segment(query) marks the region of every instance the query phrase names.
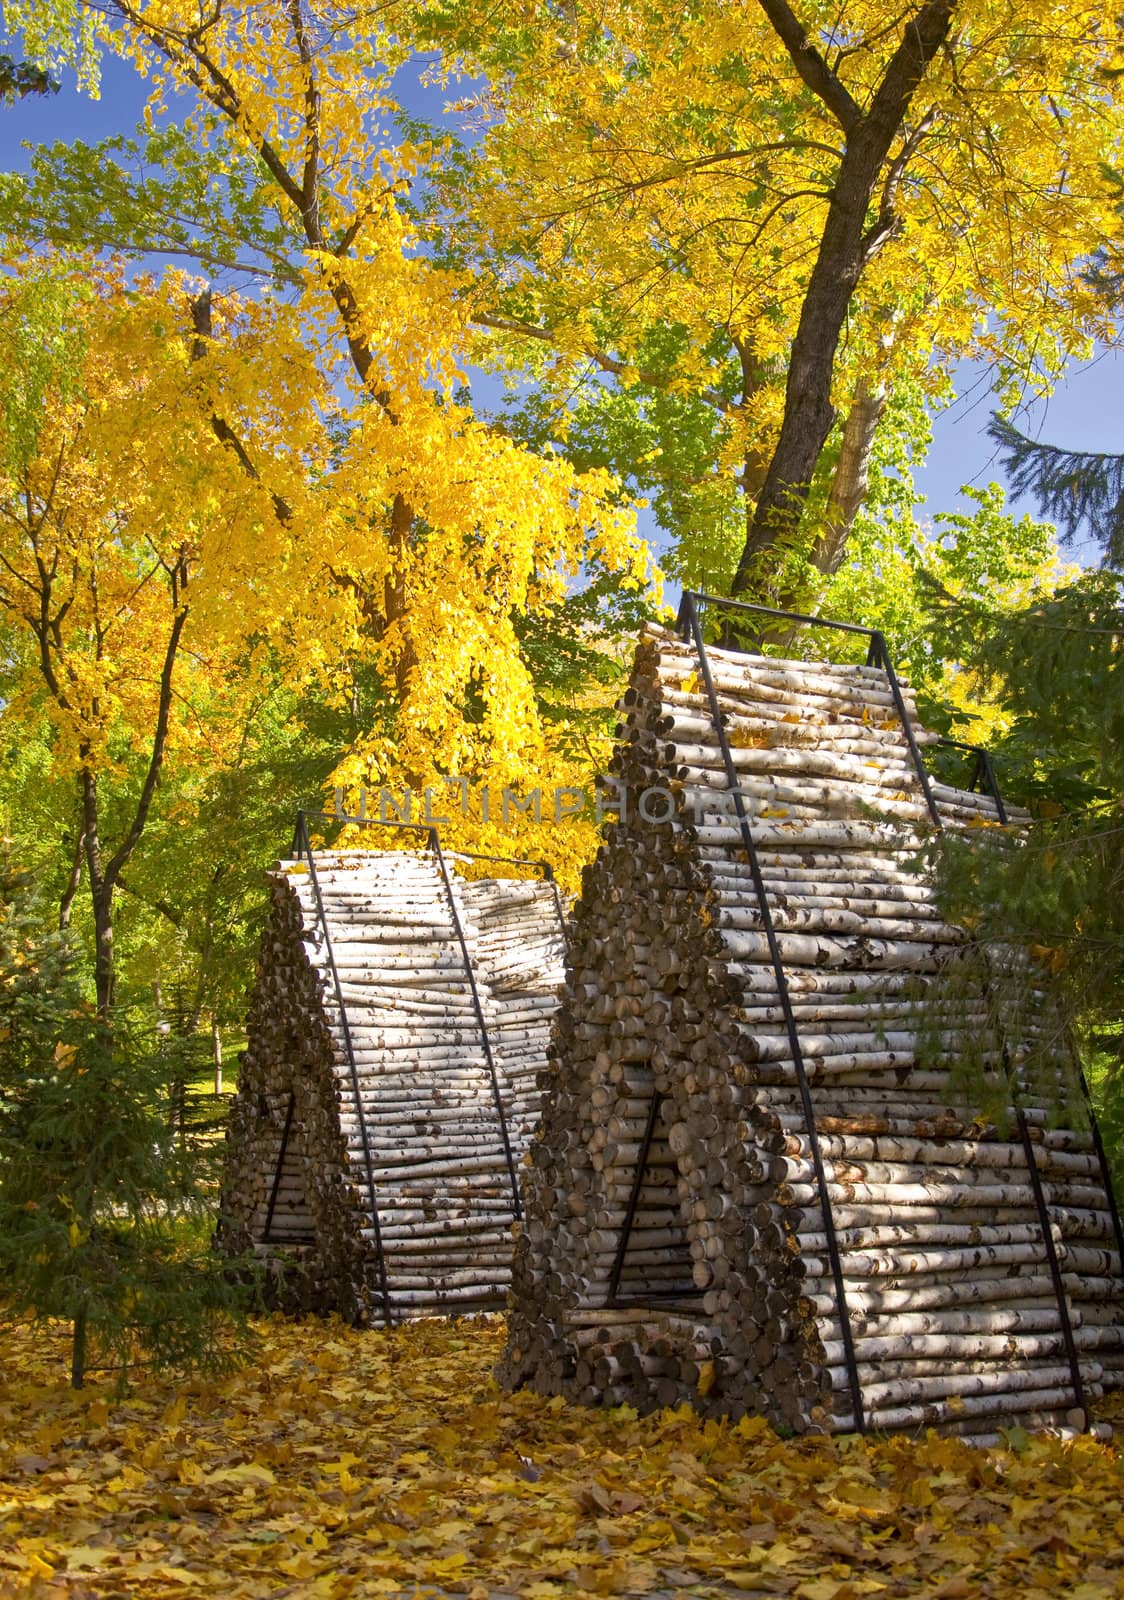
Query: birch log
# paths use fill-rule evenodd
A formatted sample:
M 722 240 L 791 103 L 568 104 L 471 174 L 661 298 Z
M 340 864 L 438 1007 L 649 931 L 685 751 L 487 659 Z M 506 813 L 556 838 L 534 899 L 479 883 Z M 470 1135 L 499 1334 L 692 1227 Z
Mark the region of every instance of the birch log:
M 450 869 L 451 889 L 475 984 L 475 995 L 443 878 L 427 852 L 318 852 L 315 887 L 305 862 L 281 862 L 271 874 L 272 915 L 265 929 L 240 1078 L 228 1138 L 220 1236 L 232 1248 L 254 1247 L 269 1263 L 275 1299 L 284 1306 L 338 1311 L 360 1324 L 453 1309 L 461 1311 L 502 1306 L 509 1279 L 514 1201 L 512 1176 L 527 1149 L 538 1107 L 538 1084 L 562 971 L 560 904 L 552 885 L 537 879 L 466 879 Z
M 909 1428 L 930 1425 L 987 1438 L 1016 1418 L 1083 1427 L 1082 1406 L 1122 1381 L 1121 1261 L 1101 1167 L 1088 1130 L 1050 1127 L 1047 1107 L 1022 1094 L 1024 1118 L 992 1126 L 953 1092 L 953 1071 L 967 1053 L 1003 1092 L 1050 1007 L 1004 1026 L 981 989 L 944 981 L 962 959 L 967 935 L 942 917 L 918 857 L 932 821 L 893 695 L 882 669 L 708 652 L 720 717 L 758 855 L 768 914 L 759 900 L 702 674 L 692 649 L 657 629 L 647 633 L 622 702 L 611 786 L 620 809 L 585 877 L 570 929 L 569 961 L 527 1178 L 527 1220 L 517 1244 L 503 1382 L 590 1403 L 629 1403 L 644 1411 L 688 1401 L 705 1415 L 758 1413 L 795 1431 L 854 1427 L 856 1384 L 868 1426 Z M 930 788 L 945 826 L 999 829 L 993 799 L 934 782 Z M 904 684 L 905 715 L 920 749 L 932 744 Z M 669 799 L 643 817 L 638 797 L 661 789 Z M 813 1117 L 809 1125 L 797 1064 L 805 1067 Z M 784 983 L 774 969 L 768 923 L 774 932 Z

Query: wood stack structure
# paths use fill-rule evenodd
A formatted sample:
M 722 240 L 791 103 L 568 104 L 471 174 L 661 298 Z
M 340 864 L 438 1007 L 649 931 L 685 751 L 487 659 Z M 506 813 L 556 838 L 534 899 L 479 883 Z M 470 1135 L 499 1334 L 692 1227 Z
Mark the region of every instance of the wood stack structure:
M 582 1401 L 652 1409 L 688 1401 L 706 1415 L 760 1414 L 787 1430 L 901 1429 L 928 1425 L 989 1439 L 1008 1423 L 1085 1428 L 1092 1399 L 1124 1380 L 1121 1235 L 1096 1129 L 1053 1127 L 1047 1105 L 1020 1085 L 1018 1066 L 1033 1029 L 1049 1027 L 1048 994 L 1017 1037 L 1007 1035 L 986 992 L 946 982 L 950 963 L 963 963 L 967 934 L 943 920 L 917 854 L 934 830 L 1012 822 L 998 797 L 936 783 L 920 756 L 929 736 L 875 633 L 867 666 L 783 660 L 704 646 L 698 596 L 684 597 L 683 637 L 651 629 L 639 646 L 613 765 L 623 810 L 588 871 L 570 929 L 567 975 L 529 1168 L 502 1382 Z M 1010 1093 L 1008 1124 L 986 1123 L 954 1093 L 950 1074 L 969 1047 L 979 1069 Z
M 271 1264 L 276 1301 L 288 1307 L 338 1311 L 357 1324 L 502 1306 L 509 1282 L 511 1224 L 521 1213 L 516 1171 L 538 1116 L 537 1085 L 563 971 L 562 904 L 550 877 L 463 877 L 431 833 L 425 850 L 311 851 L 302 818 L 294 855 L 270 873 L 272 901 L 248 1023 L 248 1041 L 228 1130 L 219 1240 L 230 1250 L 254 1249 Z

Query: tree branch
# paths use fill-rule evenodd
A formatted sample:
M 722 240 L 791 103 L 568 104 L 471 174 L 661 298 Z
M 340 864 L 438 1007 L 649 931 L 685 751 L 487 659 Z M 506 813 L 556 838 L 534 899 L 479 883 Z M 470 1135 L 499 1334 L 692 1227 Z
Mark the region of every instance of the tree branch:
M 673 381 L 673 376 L 665 376 L 643 369 L 639 369 L 596 348 L 585 348 L 582 354 L 602 370 L 619 376 L 633 374 L 640 383 L 655 389 L 666 390 Z M 555 348 L 557 341 L 550 329 L 487 313 L 478 313 L 470 319 L 472 324 L 532 339 Z M 700 391 L 701 396 L 724 413 L 736 412 L 739 406 L 715 389 Z
M 85 853 L 85 830 L 80 820 L 78 827 L 70 874 L 60 903 L 58 925 L 60 931 L 69 927 L 72 906 L 80 886 Z
M 152 21 L 125 0 L 117 0 L 121 13 L 156 50 L 180 70 L 199 93 L 250 140 L 275 182 L 300 216 L 307 241 L 316 251 L 325 248 L 320 228 L 318 200 L 314 191 L 318 186 L 318 142 L 316 149 L 317 160 L 309 164 L 310 150 L 305 153 L 304 180 L 313 189 L 310 199 L 262 132 L 244 124 L 242 102 L 235 85 L 208 55 L 202 36 L 218 15 L 218 11 L 187 34 Z M 341 276 L 324 274 L 327 288 L 339 312 L 350 359 L 366 390 L 394 424 L 398 422 L 389 389 L 377 383 L 373 353 L 362 334 L 359 303 L 350 284 Z M 315 109 L 306 96 L 306 122 Z
M 173 577 L 172 596 L 175 613 L 165 652 L 161 673 L 158 715 L 146 777 L 130 827 L 122 843 L 106 865 L 103 877 L 104 884 L 111 890 L 142 836 L 160 776 L 166 745 L 172 695 L 173 673 L 181 636 L 188 617 L 188 608 L 182 601 L 181 587 L 186 587 L 187 576 L 185 565 L 181 560 L 178 578 Z
M 209 287 L 189 300 L 189 304 L 195 336 L 192 344 L 191 355 L 193 361 L 201 361 L 206 355 L 209 341 L 213 341 L 212 293 Z M 243 469 L 252 480 L 261 482 L 260 474 L 241 441 L 232 428 L 216 411 L 212 410 L 210 421 L 212 430 L 218 440 L 233 452 Z M 272 489 L 270 495 L 276 516 L 282 525 L 288 527 L 292 519 L 292 511 L 286 500 Z
M 286 10 L 301 63 L 305 73 L 305 113 L 304 117 L 306 144 L 305 159 L 300 188 L 300 208 L 307 238 L 321 242 L 318 198 L 320 139 L 320 114 L 321 100 L 312 53 L 309 45 L 302 12 L 302 0 L 286 0 Z
M 151 900 L 132 887 L 120 873 L 117 878 L 117 887 L 137 901 L 161 915 L 178 929 L 183 927 L 185 917 L 170 902 L 164 899 Z
M 758 0 L 761 6 L 787 51 L 802 80 L 833 114 L 845 132 L 850 134 L 861 120 L 861 109 L 818 51 L 808 43 L 805 29 L 784 0 Z
M 622 198 L 649 188 L 663 186 L 687 175 L 712 166 L 789 150 L 816 150 L 838 161 L 842 151 L 820 141 L 805 138 L 766 142 L 756 146 L 722 151 L 671 163 L 660 172 L 632 180 L 623 178 L 560 210 L 544 214 L 543 219 L 547 224 L 603 204 L 617 196 Z M 626 149 L 620 153 L 635 156 L 642 152 Z M 599 180 L 590 178 L 591 185 Z

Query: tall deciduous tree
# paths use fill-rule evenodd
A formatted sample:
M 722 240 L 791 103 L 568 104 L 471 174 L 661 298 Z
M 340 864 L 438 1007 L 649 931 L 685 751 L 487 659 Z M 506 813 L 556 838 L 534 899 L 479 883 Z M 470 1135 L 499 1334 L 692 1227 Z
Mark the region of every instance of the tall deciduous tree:
M 114 902 L 152 815 L 167 765 L 220 764 L 255 675 L 251 649 L 276 617 L 276 585 L 249 559 L 274 511 L 257 474 L 244 470 L 250 454 L 230 451 L 213 427 L 217 373 L 197 364 L 190 296 L 176 280 L 129 289 L 112 277 L 82 281 L 77 268 L 32 261 L 6 278 L 0 291 L 0 328 L 11 349 L 36 348 L 41 360 L 9 371 L 0 418 L 0 618 L 5 650 L 3 720 L 32 729 L 46 716 L 53 778 L 78 786 L 73 864 L 59 910 L 62 924 L 84 879 L 89 892 L 95 938 L 95 976 L 99 1013 L 109 1019 L 115 991 Z M 297 505 L 301 474 L 281 462 L 287 496 Z M 234 345 L 256 343 L 253 315 L 247 327 L 231 330 Z M 269 437 L 269 418 L 257 415 L 246 426 Z M 236 383 L 228 385 L 223 404 L 239 406 Z M 232 608 L 229 595 L 242 580 L 242 604 Z M 256 580 L 260 609 L 248 603 Z
M 1049 4 L 1015 7 L 990 0 L 926 0 L 888 15 L 883 7 L 717 1 L 664 11 L 618 2 L 533 9 L 450 2 L 436 7 L 435 35 L 493 79 L 473 110 L 491 124 L 464 203 L 478 228 L 479 260 L 493 272 L 496 307 L 481 318 L 500 335 L 551 349 L 566 384 L 583 362 L 636 395 L 650 416 L 663 393 L 713 410 L 708 464 L 741 496 L 744 514 L 731 586 L 745 592 L 763 556 L 795 544 L 826 574 L 838 564 L 862 493 L 873 440 L 894 382 L 907 373 L 939 389 L 941 365 L 962 354 L 994 356 L 1011 371 L 1059 364 L 1102 313 L 1073 263 L 1105 237 L 1112 206 L 1102 167 L 1121 136 L 1121 83 L 1105 71 L 1120 60 L 1118 30 L 1103 9 L 1087 4 L 1063 15 Z M 809 498 L 835 429 L 830 484 Z M 680 451 L 671 471 L 692 470 Z
M 464 275 L 438 266 L 424 251 L 412 218 L 411 186 L 420 183 L 434 149 L 403 137 L 395 120 L 394 75 L 408 50 L 398 34 L 407 12 L 356 14 L 322 0 L 242 0 L 202 9 L 186 0 L 158 7 L 115 0 L 100 11 L 115 45 L 164 89 L 185 89 L 197 101 L 188 132 L 219 171 L 254 175 L 256 213 L 263 197 L 282 219 L 266 243 L 277 281 L 290 287 L 306 336 L 333 387 L 338 416 L 332 471 L 333 596 L 308 647 L 326 676 L 342 679 L 350 656 L 330 635 L 336 616 L 355 619 L 391 691 L 394 715 L 353 750 L 341 778 L 408 781 L 416 788 L 453 774 L 498 784 L 537 782 L 552 759 L 517 625 L 520 615 L 557 612 L 580 570 L 615 571 L 624 587 L 642 585 L 646 558 L 607 473 L 578 473 L 558 456 L 539 457 L 479 421 L 457 397 L 471 303 Z M 238 425 L 216 411 L 216 425 L 234 451 Z

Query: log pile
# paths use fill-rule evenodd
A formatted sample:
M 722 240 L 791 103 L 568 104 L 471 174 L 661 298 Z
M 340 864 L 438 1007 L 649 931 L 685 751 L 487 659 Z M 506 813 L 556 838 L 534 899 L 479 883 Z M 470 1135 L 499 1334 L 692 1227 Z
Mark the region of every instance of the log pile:
M 989 1439 L 1010 1422 L 1084 1427 L 1088 1403 L 1124 1378 L 1119 1238 L 1091 1133 L 1053 1127 L 1045 1107 L 1016 1086 L 1025 1036 L 1005 1037 L 986 994 L 944 980 L 967 936 L 943 920 L 916 856 L 931 817 L 884 672 L 876 668 L 782 661 L 708 649 L 713 684 L 756 847 L 783 983 L 772 954 L 698 659 L 674 636 L 652 629 L 642 641 L 623 708 L 613 775 L 630 800 L 588 870 L 570 928 L 567 976 L 544 1084 L 543 1122 L 531 1149 L 502 1382 L 584 1402 L 653 1408 L 689 1402 L 705 1415 L 761 1414 L 786 1430 L 932 1426 Z M 949 1075 L 969 1046 L 981 1072 L 998 1074 L 1024 1109 L 1005 1126 L 987 1124 L 957 1100 Z M 933 782 L 933 796 L 946 827 L 995 825 L 994 800 Z M 906 710 L 919 745 L 929 743 L 906 690 Z M 659 787 L 673 795 L 673 815 L 668 806 L 636 797 Z
M 253 1248 L 276 1269 L 278 1302 L 294 1308 L 337 1310 L 359 1325 L 436 1312 L 501 1306 L 508 1288 L 514 1176 L 537 1116 L 537 1085 L 562 975 L 561 906 L 553 884 L 530 879 L 465 879 L 426 852 L 317 852 L 315 883 L 305 860 L 280 862 L 270 875 L 272 902 L 248 1024 L 248 1041 L 229 1125 L 220 1236 L 229 1249 Z M 465 946 L 452 917 L 452 895 Z

